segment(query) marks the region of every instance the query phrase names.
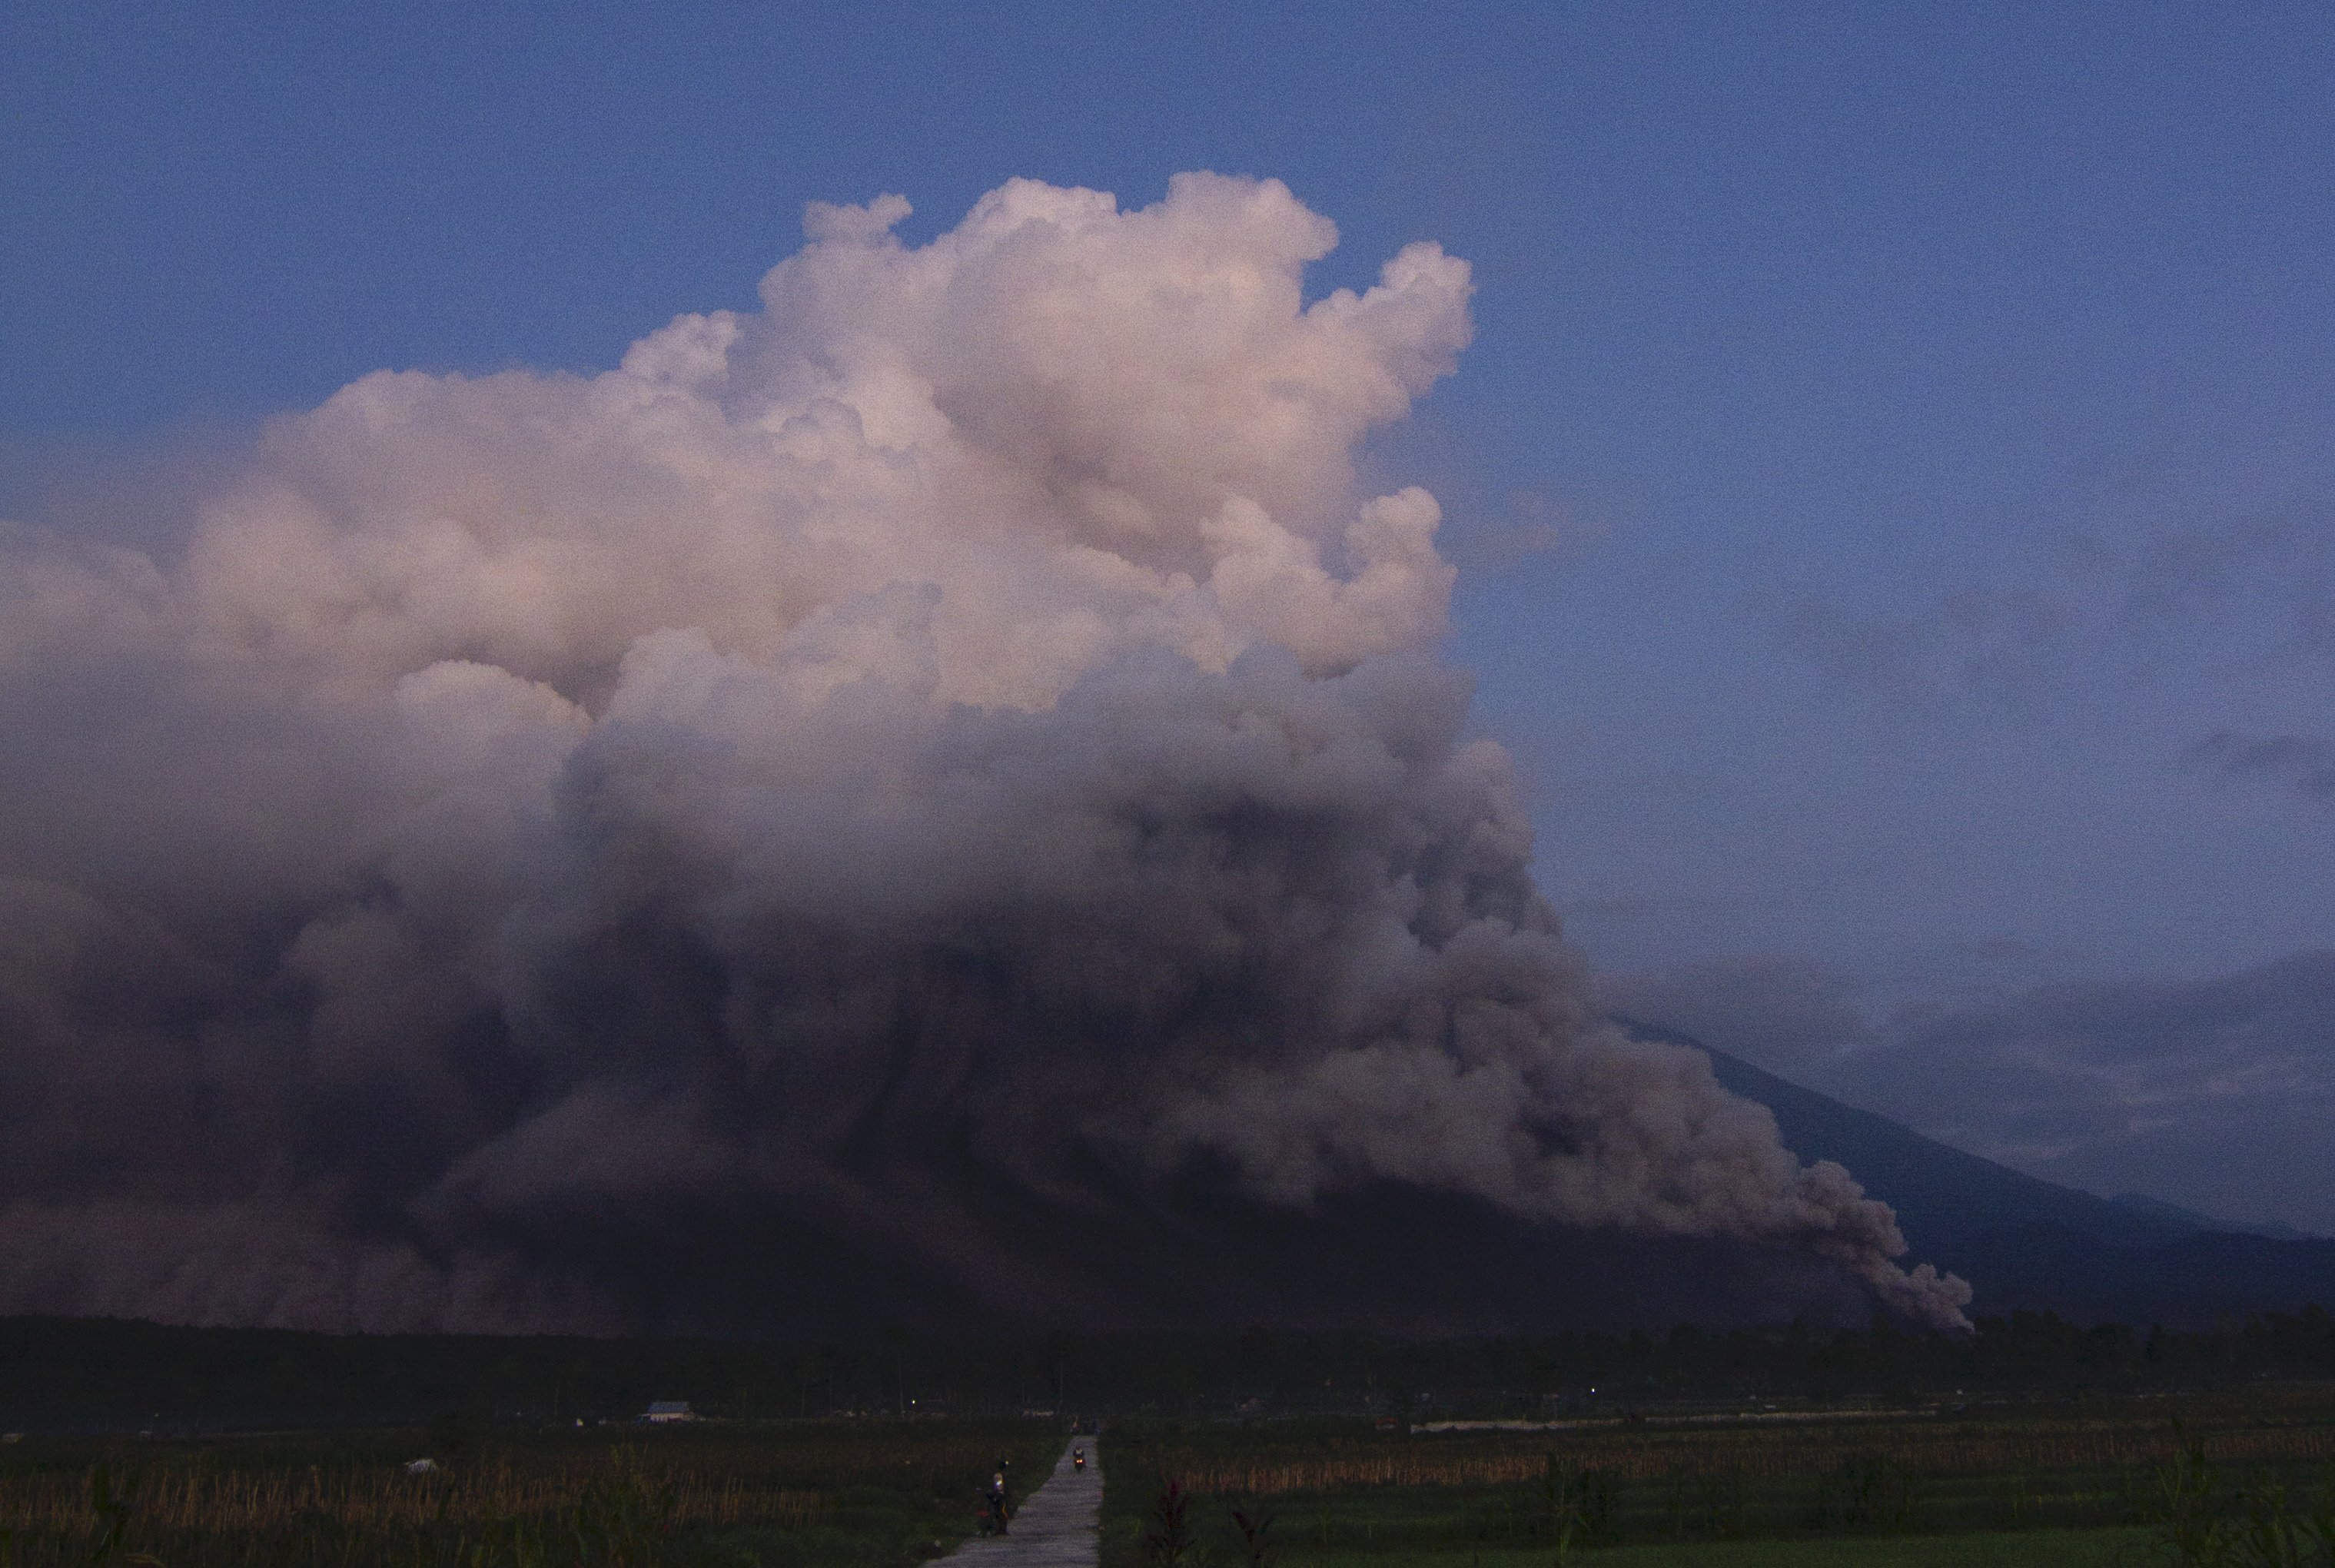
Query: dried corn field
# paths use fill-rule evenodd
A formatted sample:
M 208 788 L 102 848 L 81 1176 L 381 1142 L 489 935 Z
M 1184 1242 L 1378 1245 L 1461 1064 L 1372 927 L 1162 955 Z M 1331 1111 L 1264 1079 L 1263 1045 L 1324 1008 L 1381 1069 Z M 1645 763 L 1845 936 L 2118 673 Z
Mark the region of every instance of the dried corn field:
M 879 1437 L 862 1428 L 722 1428 L 637 1434 L 615 1442 L 592 1433 L 501 1433 L 419 1474 L 406 1468 L 423 1450 L 410 1436 L 334 1435 L 194 1442 L 31 1443 L 0 1449 L 0 1562 L 15 1565 L 150 1560 L 171 1568 L 253 1563 L 546 1568 L 549 1565 L 734 1561 L 738 1542 L 751 1541 L 750 1560 L 779 1564 L 904 1562 L 931 1539 L 963 1534 L 982 1484 L 1002 1451 L 1050 1464 L 1057 1439 L 1042 1427 L 993 1424 L 891 1428 Z
M 619 1450 L 609 1454 L 520 1458 L 507 1456 L 419 1476 L 383 1464 L 298 1466 L 257 1471 L 169 1466 L 151 1471 L 114 1470 L 111 1481 L 150 1526 L 168 1530 L 253 1531 L 307 1519 L 369 1528 L 448 1522 L 478 1523 L 552 1514 L 598 1490 L 625 1487 L 658 1501 L 660 1513 L 674 1523 L 802 1524 L 816 1517 L 823 1504 L 821 1492 Z M 20 1528 L 68 1530 L 84 1524 L 92 1509 L 91 1479 L 80 1471 L 0 1478 L 0 1514 Z
M 1140 1490 L 1106 1495 L 1104 1568 L 1133 1568 L 1150 1514 L 1172 1480 L 1206 1530 L 1235 1517 L 1277 1516 L 1284 1563 L 1475 1563 L 1482 1553 L 1552 1552 L 1562 1536 L 1579 1546 L 2060 1531 L 2147 1532 L 2165 1508 L 2168 1474 L 2213 1475 L 2216 1506 L 2237 1507 L 2248 1486 L 2310 1510 L 2335 1505 L 2335 1387 L 2291 1385 L 2183 1399 L 2106 1399 L 1919 1410 L 1670 1413 L 1545 1428 L 1403 1432 L 1344 1426 L 1125 1429 L 1114 1436 L 1116 1475 L 1143 1476 Z
M 1766 1479 L 1824 1472 L 1876 1455 L 1914 1473 L 2016 1472 L 2165 1462 L 2184 1449 L 2187 1439 L 2172 1425 L 2069 1431 L 1969 1431 L 1952 1425 L 1859 1425 L 1786 1432 L 1759 1428 L 1679 1433 L 1629 1431 L 1592 1437 L 1568 1434 L 1480 1445 L 1429 1437 L 1408 1439 L 1403 1446 L 1296 1457 L 1245 1457 L 1166 1443 L 1148 1451 L 1148 1460 L 1200 1495 L 1264 1495 L 1360 1486 L 1464 1486 L 1529 1482 L 1540 1477 L 1552 1453 L 1565 1466 L 1631 1478 L 1727 1474 Z M 2224 1464 L 2267 1460 L 2335 1461 L 2335 1424 L 2323 1428 L 2213 1432 L 2200 1437 L 2209 1457 Z

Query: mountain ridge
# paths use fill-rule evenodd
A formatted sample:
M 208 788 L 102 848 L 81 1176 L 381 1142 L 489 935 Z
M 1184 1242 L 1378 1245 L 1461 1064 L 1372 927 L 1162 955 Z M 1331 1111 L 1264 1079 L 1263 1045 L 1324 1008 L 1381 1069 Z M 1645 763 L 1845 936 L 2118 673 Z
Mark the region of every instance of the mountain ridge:
M 1614 1020 L 1635 1037 L 1703 1050 L 1723 1087 L 1771 1110 L 1786 1145 L 1804 1160 L 1835 1159 L 1896 1212 L 1915 1258 L 1963 1275 L 1974 1287 L 1973 1315 L 2049 1310 L 2078 1320 L 2207 1327 L 2232 1316 L 2335 1302 L 2335 1240 L 2226 1224 L 2157 1199 L 2106 1198 L 2021 1173 L 1790 1081 L 1678 1031 L 1627 1016 Z

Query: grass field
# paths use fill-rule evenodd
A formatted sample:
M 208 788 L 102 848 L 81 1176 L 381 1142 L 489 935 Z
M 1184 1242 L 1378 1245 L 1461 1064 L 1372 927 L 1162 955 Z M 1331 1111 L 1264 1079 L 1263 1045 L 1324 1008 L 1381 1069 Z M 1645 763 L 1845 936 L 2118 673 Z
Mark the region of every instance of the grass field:
M 1597 1552 L 1587 1559 L 1597 1568 L 2138 1568 L 2153 1561 L 2151 1533 L 2137 1527 L 2082 1531 L 2044 1530 L 1826 1541 L 1804 1539 L 1729 1543 L 1666 1543 L 1617 1547 Z M 1551 1568 L 1551 1553 L 1545 1546 L 1527 1550 L 1498 1548 L 1419 1554 L 1320 1553 L 1275 1559 L 1329 1568 Z M 1215 1562 L 1238 1563 L 1240 1558 L 1219 1552 Z
M 1618 1548 L 1598 1554 L 1599 1568 L 2119 1568 L 2146 1561 L 2152 1536 L 2145 1528 L 2129 1527 L 2086 1531 L 2043 1530 L 1827 1541 L 1800 1540 L 1733 1543 L 1670 1544 Z M 1538 1568 L 1546 1562 L 1545 1555 L 1529 1560 Z M 1515 1558 L 1519 1568 L 1527 1559 Z
M 1050 1423 L 714 1424 L 660 1430 L 480 1433 L 451 1455 L 417 1431 L 108 1444 L 34 1439 L 0 1448 L 0 1568 L 112 1563 L 160 1568 L 548 1568 L 557 1565 L 763 1565 L 767 1568 L 890 1568 L 930 1557 L 970 1531 L 982 1489 L 1001 1455 L 1032 1486 L 1049 1471 L 1061 1443 Z M 404 1464 L 430 1452 L 441 1467 L 410 1475 Z
M 2055 1568 L 2167 1560 L 2177 1516 L 2202 1546 L 2191 1562 L 2249 1562 L 2237 1541 L 2243 1522 L 2300 1531 L 2294 1563 L 2335 1563 L 2335 1536 L 2311 1546 L 2312 1513 L 2335 1502 L 2335 1387 L 2270 1385 L 2213 1396 L 1984 1405 L 1896 1411 L 1801 1411 L 1586 1422 L 1548 1431 L 1392 1432 L 1355 1425 L 1121 1428 L 1113 1435 L 1105 1510 L 1105 1568 L 1160 1560 L 1144 1542 L 1158 1534 L 1163 1476 L 1186 1492 L 1187 1562 L 1255 1562 L 1235 1517 L 1271 1520 L 1269 1560 L 1290 1568 L 1551 1564 L 1560 1541 L 1601 1564 L 2049 1563 Z
M 1602 1568 L 2138 1568 L 2148 1563 L 2335 1568 L 2335 1385 L 2287 1383 L 2185 1397 L 1960 1404 L 1916 1409 L 1678 1411 L 1574 1422 L 1560 1429 L 1409 1432 L 1359 1419 L 1114 1426 L 1102 1441 L 1105 1568 L 1171 1560 L 1190 1568 L 1539 1568 L 1592 1560 Z M 1008 1453 L 1025 1487 L 1043 1479 L 1063 1439 L 1051 1422 L 706 1422 L 678 1428 L 464 1428 L 107 1442 L 35 1437 L 0 1447 L 0 1568 L 911 1568 L 964 1536 L 994 1459 Z M 1166 1476 L 1184 1499 L 1181 1557 L 1148 1550 Z M 411 1475 L 405 1463 L 426 1452 L 441 1467 Z

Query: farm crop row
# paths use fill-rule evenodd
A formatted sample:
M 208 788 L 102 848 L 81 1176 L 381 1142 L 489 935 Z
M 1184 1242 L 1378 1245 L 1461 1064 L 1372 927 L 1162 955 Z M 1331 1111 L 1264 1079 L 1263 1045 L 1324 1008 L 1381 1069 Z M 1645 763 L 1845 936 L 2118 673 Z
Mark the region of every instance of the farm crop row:
M 193 1568 L 250 1564 L 488 1568 L 735 1562 L 845 1565 L 910 1563 L 966 1531 L 983 1484 L 1003 1453 L 1024 1474 L 1042 1475 L 1059 1444 L 1044 1424 L 901 1424 L 875 1437 L 864 1428 L 731 1428 L 642 1434 L 614 1443 L 582 1434 L 489 1434 L 416 1474 L 406 1469 L 421 1445 L 415 1434 L 106 1446 L 34 1441 L 0 1451 L 0 1568 L 111 1562 Z
M 1466 1451 L 1437 1452 L 1429 1439 L 1404 1449 L 1253 1458 L 1162 1443 L 1146 1449 L 1147 1466 L 1177 1476 L 1196 1494 L 1258 1495 L 1350 1487 L 1496 1486 L 1536 1480 L 1552 1453 L 1572 1466 L 1635 1480 L 1672 1476 L 1738 1475 L 1770 1479 L 1834 1471 L 1857 1460 L 1877 1458 L 1911 1472 L 2010 1474 L 2163 1463 L 2183 1451 L 2193 1439 L 2167 1426 L 2155 1430 L 1968 1435 L 1951 1428 L 1879 1431 L 1864 1428 L 1779 1436 L 1771 1432 L 1577 1438 Z M 2335 1460 L 2335 1428 L 2215 1432 L 2199 1437 L 2209 1458 L 2226 1463 Z
M 1172 1480 L 1193 1536 L 1245 1563 L 1233 1536 L 1268 1517 L 1282 1563 L 1470 1562 L 1479 1553 L 1642 1544 L 1972 1534 L 1983 1532 L 2151 1528 L 2184 1512 L 2194 1518 L 2311 1520 L 2335 1500 L 2335 1389 L 2284 1388 L 2212 1399 L 2120 1401 L 2002 1411 L 1867 1414 L 1855 1419 L 1658 1425 L 1642 1421 L 1563 1430 L 1417 1434 L 1283 1428 L 1121 1430 L 1114 1442 L 1114 1490 L 1106 1499 L 1106 1565 L 1152 1562 L 1142 1548 Z
M 258 1530 L 304 1517 L 358 1526 L 483 1520 L 547 1514 L 598 1489 L 629 1485 L 660 1499 L 660 1510 L 675 1524 L 807 1523 L 819 1513 L 827 1492 L 767 1484 L 630 1449 L 591 1456 L 570 1456 L 550 1464 L 526 1462 L 503 1454 L 483 1463 L 415 1475 L 378 1464 L 250 1471 L 170 1467 L 109 1472 L 109 1485 L 135 1505 L 140 1519 L 156 1527 L 175 1530 Z M 91 1513 L 92 1485 L 82 1474 L 54 1471 L 0 1486 L 0 1511 L 19 1528 L 71 1530 Z

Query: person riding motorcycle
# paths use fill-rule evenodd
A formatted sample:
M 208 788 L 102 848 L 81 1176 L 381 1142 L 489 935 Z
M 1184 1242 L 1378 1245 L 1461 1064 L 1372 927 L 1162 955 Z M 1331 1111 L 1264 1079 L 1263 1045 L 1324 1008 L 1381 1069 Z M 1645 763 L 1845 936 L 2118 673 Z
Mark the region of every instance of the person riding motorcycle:
M 990 1525 L 995 1534 L 1007 1534 L 1011 1512 L 1007 1498 L 1007 1488 L 1003 1461 L 993 1476 L 986 1497 Z

